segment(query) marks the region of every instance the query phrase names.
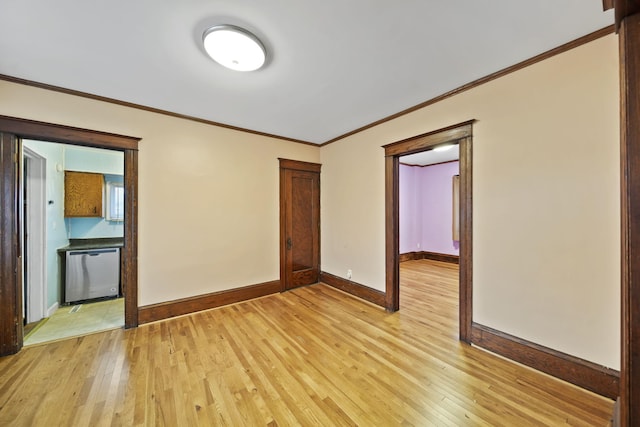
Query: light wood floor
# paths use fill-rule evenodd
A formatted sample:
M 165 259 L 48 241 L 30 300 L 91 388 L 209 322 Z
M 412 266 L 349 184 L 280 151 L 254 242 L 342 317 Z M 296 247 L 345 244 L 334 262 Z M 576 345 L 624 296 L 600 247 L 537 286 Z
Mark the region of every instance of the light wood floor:
M 470 426 L 584 425 L 605 426 L 612 409 L 611 401 L 457 342 L 457 268 L 448 264 L 424 261 L 402 263 L 401 311 L 393 314 L 324 285 L 316 285 L 243 303 L 147 325 L 131 330 L 117 330 L 22 349 L 18 355 L 0 358 L 0 426 L 119 425 L 331 426 L 336 425 L 385 426 L 401 425 Z

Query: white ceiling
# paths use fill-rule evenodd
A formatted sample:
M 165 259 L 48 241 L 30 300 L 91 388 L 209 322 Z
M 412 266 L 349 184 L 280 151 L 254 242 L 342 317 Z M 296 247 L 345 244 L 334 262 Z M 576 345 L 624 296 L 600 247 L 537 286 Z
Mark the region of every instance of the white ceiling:
M 602 12 L 602 0 L 462 0 L 452 1 L 418 0 L 331 0 L 317 1 L 273 0 L 123 0 L 101 1 L 79 0 L 0 0 L 0 74 L 65 88 L 274 135 L 316 143 L 322 143 L 416 105 L 473 81 L 614 23 L 612 11 Z M 206 56 L 201 41 L 203 31 L 211 25 L 225 23 L 243 26 L 261 38 L 269 53 L 268 65 L 259 71 L 240 73 L 225 69 Z
M 453 161 L 459 159 L 459 145 L 455 144 L 448 151 L 440 151 L 430 150 L 400 157 L 399 162 L 407 165 L 424 166 Z

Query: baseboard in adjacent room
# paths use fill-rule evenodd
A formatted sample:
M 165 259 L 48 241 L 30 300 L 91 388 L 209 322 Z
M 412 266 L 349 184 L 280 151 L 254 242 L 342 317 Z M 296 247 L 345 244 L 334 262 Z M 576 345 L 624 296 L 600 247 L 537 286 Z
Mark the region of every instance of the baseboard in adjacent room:
M 46 317 L 51 317 L 59 307 L 59 303 L 57 302 L 56 302 L 53 304 L 47 309 L 45 318 Z
M 385 307 L 385 293 L 350 280 L 339 277 L 326 272 L 321 272 L 320 277 L 320 281 L 326 284 L 382 307 Z
M 424 251 L 418 251 L 416 252 L 410 252 L 399 255 L 399 262 L 403 262 L 413 260 L 427 259 L 445 262 L 459 264 L 459 255 L 444 254 L 432 252 Z
M 568 382 L 614 400 L 619 396 L 620 384 L 620 375 L 618 371 L 542 346 L 480 324 L 472 323 L 471 343 L 477 346 Z
M 218 307 L 260 297 L 282 291 L 279 279 L 274 281 L 238 288 L 201 295 L 155 304 L 139 307 L 138 316 L 138 323 L 142 324 L 200 311 Z
M 410 261 L 418 259 L 423 259 L 417 257 L 418 252 L 407 252 L 409 253 L 404 253 L 399 255 L 399 262 L 403 262 Z

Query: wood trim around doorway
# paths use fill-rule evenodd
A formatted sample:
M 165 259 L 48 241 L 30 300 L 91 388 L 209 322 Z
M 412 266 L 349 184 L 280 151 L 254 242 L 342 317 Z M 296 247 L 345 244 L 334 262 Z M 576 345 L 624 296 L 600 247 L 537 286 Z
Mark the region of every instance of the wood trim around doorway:
M 22 308 L 21 275 L 17 273 L 21 271 L 21 251 L 19 246 L 18 201 L 18 140 L 14 134 L 3 132 L 0 128 L 0 356 L 15 353 L 22 347 L 23 327 L 21 314 Z
M 0 220 L 0 231 L 2 250 L 0 258 L 0 306 L 0 356 L 15 353 L 22 347 L 22 323 L 17 320 L 21 308 L 20 276 L 12 272 L 20 271 L 15 264 L 20 262 L 20 250 L 17 238 L 17 227 L 19 215 L 16 201 L 18 184 L 14 176 L 17 170 L 17 159 L 14 154 L 9 155 L 5 150 L 18 145 L 19 139 L 30 139 L 115 150 L 124 152 L 125 170 L 124 182 L 126 214 L 124 224 L 124 245 L 122 252 L 121 282 L 125 296 L 125 327 L 129 328 L 138 326 L 138 316 L 137 297 L 138 291 L 137 274 L 137 228 L 138 220 L 137 216 L 138 174 L 137 149 L 140 138 L 119 135 L 5 116 L 0 116 L 1 153 L 2 171 L 0 175 L 0 188 L 2 192 Z
M 399 305 L 399 159 L 402 156 L 428 150 L 439 144 L 457 142 L 460 146 L 460 254 L 459 258 L 460 268 L 459 317 L 460 323 L 459 340 L 469 343 L 471 339 L 472 313 L 472 149 L 472 126 L 475 120 L 472 120 L 383 146 L 385 150 L 385 261 L 386 265 L 385 308 L 389 311 L 398 311 Z
M 640 14 L 637 2 L 632 7 L 631 3 L 615 0 L 616 22 L 619 27 L 620 76 L 621 172 L 621 256 L 622 260 L 621 277 L 621 333 L 620 397 L 616 419 L 619 426 L 636 426 L 640 421 L 640 345 L 640 266 L 638 259 L 640 252 L 640 179 L 640 91 Z M 632 15 L 626 16 L 631 11 Z

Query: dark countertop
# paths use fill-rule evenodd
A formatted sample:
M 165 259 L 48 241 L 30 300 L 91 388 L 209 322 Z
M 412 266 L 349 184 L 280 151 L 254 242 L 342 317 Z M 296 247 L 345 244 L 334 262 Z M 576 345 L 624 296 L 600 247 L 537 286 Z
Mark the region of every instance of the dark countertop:
M 58 252 L 64 252 L 76 250 L 81 250 L 96 249 L 118 247 L 123 247 L 124 243 L 124 238 L 95 238 L 91 239 L 70 239 L 68 246 L 62 247 L 57 249 Z

